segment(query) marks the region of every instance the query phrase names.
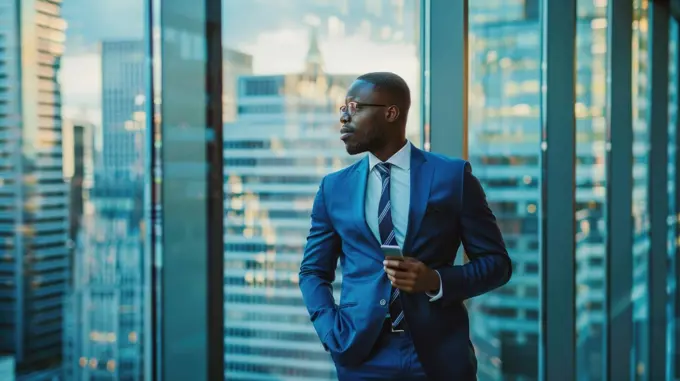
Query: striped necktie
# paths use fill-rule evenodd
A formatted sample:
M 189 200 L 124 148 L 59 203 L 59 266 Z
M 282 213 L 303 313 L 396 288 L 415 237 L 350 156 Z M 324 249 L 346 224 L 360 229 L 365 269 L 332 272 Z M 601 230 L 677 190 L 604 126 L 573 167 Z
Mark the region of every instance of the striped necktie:
M 378 220 L 380 236 L 382 245 L 386 245 L 397 246 L 397 243 L 391 213 L 390 187 L 391 179 L 391 164 L 387 163 L 380 163 L 375 166 L 381 176 L 382 180 L 381 196 L 378 209 Z M 402 307 L 399 298 L 399 288 L 392 287 L 390 300 L 389 311 L 393 329 L 397 330 L 404 317 Z

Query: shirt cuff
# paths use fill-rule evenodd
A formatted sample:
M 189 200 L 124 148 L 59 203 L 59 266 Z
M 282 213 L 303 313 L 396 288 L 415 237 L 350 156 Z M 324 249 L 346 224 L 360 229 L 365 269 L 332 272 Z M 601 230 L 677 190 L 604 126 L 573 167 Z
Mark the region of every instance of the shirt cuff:
M 443 295 L 443 292 L 442 281 L 440 273 L 436 270 L 435 271 L 439 278 L 439 284 L 440 282 L 439 291 L 436 295 L 434 295 L 430 293 L 426 292 L 426 295 L 430 297 L 430 302 L 433 302 L 440 299 Z

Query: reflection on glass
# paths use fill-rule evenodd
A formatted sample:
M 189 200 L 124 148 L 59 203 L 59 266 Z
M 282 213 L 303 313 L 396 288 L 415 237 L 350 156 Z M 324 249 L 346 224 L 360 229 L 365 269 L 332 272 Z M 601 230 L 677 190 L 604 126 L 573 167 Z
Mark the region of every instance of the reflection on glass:
M 676 202 L 677 192 L 676 186 L 677 176 L 676 162 L 678 138 L 677 134 L 678 112 L 678 35 L 679 31 L 678 22 L 675 18 L 671 17 L 669 31 L 669 101 L 668 106 L 669 118 L 668 131 L 669 135 L 668 142 L 668 197 L 669 206 L 667 242 L 668 248 L 668 263 L 667 286 L 668 293 L 667 302 L 667 340 L 668 356 L 666 362 L 668 369 L 667 379 L 672 380 L 680 378 L 680 359 L 677 346 L 678 328 L 677 300 L 678 296 L 677 282 L 678 242 L 679 238 L 677 233 L 679 216 Z
M 469 159 L 487 194 L 491 209 L 495 212 L 513 262 L 513 276 L 509 284 L 491 293 L 468 300 L 471 334 L 479 362 L 478 376 L 480 381 L 513 380 L 536 380 L 538 371 L 539 329 L 539 259 L 538 212 L 540 169 L 540 97 L 541 25 L 539 19 L 539 1 L 503 2 L 484 0 L 469 3 L 469 54 L 470 58 L 469 121 Z
M 329 356 L 322 348 L 303 305 L 297 277 L 309 226 L 310 209 L 321 177 L 352 163 L 359 157 L 349 157 L 339 139 L 339 108 L 344 102 L 347 87 L 357 76 L 369 71 L 392 71 L 404 77 L 409 84 L 413 98 L 407 131 L 412 142 L 420 147 L 421 133 L 419 1 L 368 2 L 360 0 L 337 2 L 302 0 L 274 2 L 223 0 L 224 82 L 225 262 L 225 379 L 296 379 L 334 380 L 335 369 Z M 341 280 L 338 276 L 334 289 L 338 299 Z
M 634 0 L 632 56 L 633 68 L 632 90 L 633 118 L 633 202 L 632 209 L 634 226 L 633 235 L 633 289 L 632 293 L 633 313 L 633 360 L 635 380 L 647 380 L 647 363 L 645 355 L 648 335 L 648 310 L 649 306 L 648 285 L 648 257 L 650 245 L 650 229 L 648 196 L 650 132 L 647 124 L 649 105 L 648 87 L 649 71 L 648 42 L 648 0 Z
M 606 247 L 606 154 L 606 119 L 607 13 L 607 1 L 579 0 L 577 4 L 577 64 L 575 113 L 576 117 L 576 235 L 576 259 L 576 342 L 577 380 L 603 380 L 605 317 L 605 276 L 604 259 Z

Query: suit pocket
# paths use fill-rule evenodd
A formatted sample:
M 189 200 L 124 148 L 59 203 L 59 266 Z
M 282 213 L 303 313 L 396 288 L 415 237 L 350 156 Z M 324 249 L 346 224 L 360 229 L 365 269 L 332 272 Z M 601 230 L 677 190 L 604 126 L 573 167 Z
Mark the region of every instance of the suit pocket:
M 355 302 L 347 302 L 345 303 L 341 303 L 338 307 L 338 309 L 342 309 L 352 307 L 357 305 L 359 303 Z

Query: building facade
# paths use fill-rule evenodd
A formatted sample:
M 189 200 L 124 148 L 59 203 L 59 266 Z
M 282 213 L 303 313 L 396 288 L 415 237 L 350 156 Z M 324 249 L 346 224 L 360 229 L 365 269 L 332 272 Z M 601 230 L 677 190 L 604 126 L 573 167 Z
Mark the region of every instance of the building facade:
M 146 137 L 144 41 L 125 41 L 106 41 L 101 43 L 102 110 L 101 149 L 93 149 L 93 183 L 87 199 L 83 200 L 82 224 L 77 236 L 74 263 L 74 282 L 67 301 L 67 320 L 65 326 L 65 378 L 70 381 L 89 381 L 114 380 L 139 381 L 146 380 L 145 333 L 144 327 L 151 315 L 147 299 L 147 279 L 150 269 L 150 259 L 145 253 L 144 185 L 147 160 Z
M 63 179 L 62 154 L 61 90 L 57 80 L 63 48 L 65 23 L 61 16 L 60 1 L 40 0 L 17 1 L 0 0 L 0 126 L 0 280 L 0 352 L 13 354 L 19 375 L 26 372 L 60 367 L 62 351 L 63 300 L 70 277 L 68 241 L 69 224 L 68 189 Z

